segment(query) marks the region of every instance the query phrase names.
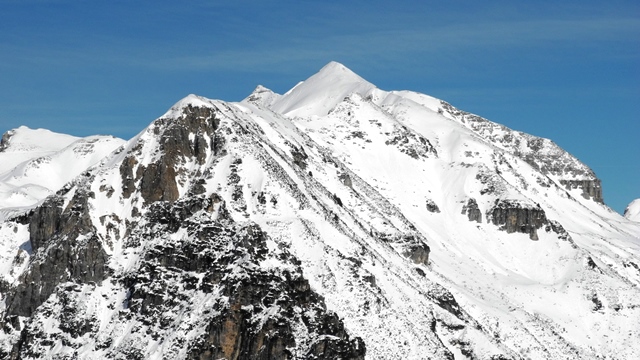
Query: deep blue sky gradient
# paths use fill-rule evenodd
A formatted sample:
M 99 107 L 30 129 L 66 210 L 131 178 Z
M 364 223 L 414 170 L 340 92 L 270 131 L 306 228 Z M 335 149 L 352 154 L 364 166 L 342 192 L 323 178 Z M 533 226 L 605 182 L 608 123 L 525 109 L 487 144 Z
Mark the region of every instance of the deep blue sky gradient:
M 230 101 L 243 100 L 259 83 L 281 94 L 313 74 L 332 59 L 342 63 L 383 90 L 414 90 L 440 98 L 459 108 L 534 135 L 549 138 L 590 166 L 603 181 L 605 202 L 620 213 L 631 200 L 640 196 L 640 1 L 425 1 L 237 1 L 224 3 L 216 1 L 64 1 L 48 0 L 0 1 L 0 133 L 22 125 L 76 135 L 109 134 L 129 139 L 188 93 Z

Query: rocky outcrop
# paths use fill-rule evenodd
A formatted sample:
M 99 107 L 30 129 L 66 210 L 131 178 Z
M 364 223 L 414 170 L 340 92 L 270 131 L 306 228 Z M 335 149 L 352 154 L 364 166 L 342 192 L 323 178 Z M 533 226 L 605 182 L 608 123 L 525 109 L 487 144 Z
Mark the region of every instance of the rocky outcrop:
M 423 243 L 418 241 L 410 244 L 406 248 L 404 255 L 417 264 L 428 265 L 430 249 L 427 245 Z
M 426 199 L 426 207 L 429 212 L 434 213 L 440 213 L 440 210 L 436 203 L 432 200 L 430 199 Z M 476 205 L 477 207 L 477 204 Z
M 538 205 L 534 207 L 517 201 L 505 200 L 496 200 L 495 206 L 487 212 L 488 220 L 501 229 L 509 233 L 514 233 L 516 232 L 528 234 L 531 240 L 538 240 L 537 230 L 547 223 L 546 215 L 543 209 Z
M 63 199 L 59 196 L 50 197 L 44 204 L 34 210 L 29 216 L 30 238 L 33 259 L 27 270 L 20 278 L 18 284 L 8 291 L 5 301 L 7 305 L 6 316 L 30 316 L 55 290 L 58 284 L 69 281 L 80 283 L 101 282 L 109 272 L 107 265 L 108 258 L 97 236 L 88 214 L 89 209 L 87 202 L 92 193 L 86 191 L 78 190 L 63 210 Z
M 482 214 L 475 199 L 471 198 L 467 200 L 467 204 L 462 207 L 462 211 L 461 213 L 468 216 L 469 221 L 475 221 L 479 223 L 483 222 L 482 221 Z
M 348 173 L 340 173 L 338 177 L 339 179 L 343 184 L 344 185 L 350 188 L 353 186 L 351 178 Z
M 142 198 L 148 203 L 158 201 L 167 201 L 172 202 L 178 199 L 180 195 L 178 189 L 176 179 L 176 173 L 175 164 L 170 161 L 168 157 L 164 157 L 157 164 L 151 164 L 147 167 L 141 166 L 141 173 L 140 190 Z
M 592 200 L 602 204 L 604 203 L 602 193 L 601 181 L 598 179 L 591 180 L 560 180 L 560 184 L 564 186 L 567 190 L 578 189 L 576 188 L 582 189 L 582 194 L 583 198 Z
M 385 141 L 385 145 L 391 145 L 396 146 L 399 150 L 415 159 L 435 157 L 438 157 L 437 150 L 429 140 L 423 136 L 403 126 L 394 126 L 393 132 L 389 134 L 389 139 Z
M 107 263 L 108 257 L 102 248 L 100 241 L 95 236 L 78 243 L 71 241 L 61 241 L 54 244 L 48 249 L 46 255 L 32 262 L 26 272 L 21 276 L 19 284 L 13 288 L 7 293 L 6 301 L 7 305 L 6 316 L 31 316 L 36 309 L 49 298 L 59 284 L 69 281 L 81 283 L 100 282 L 105 278 L 108 273 Z
M 301 146 L 299 147 L 287 141 L 287 145 L 289 145 L 291 154 L 293 159 L 293 163 L 302 169 L 306 169 L 308 156 L 305 152 L 303 147 Z
M 10 140 L 14 133 L 12 132 L 14 131 L 8 131 L 2 135 L 2 138 L 0 138 L 0 152 L 4 151 L 9 145 Z
M 122 197 L 126 199 L 130 198 L 131 194 L 136 190 L 135 183 L 136 179 L 133 172 L 138 162 L 134 156 L 127 156 L 122 162 L 119 168 L 122 184 Z
M 159 137 L 160 141 L 159 150 L 162 155 L 153 163 L 146 165 L 139 164 L 135 156 L 131 155 L 125 158 L 120 167 L 120 171 L 123 187 L 123 198 L 129 198 L 134 190 L 138 187 L 144 200 L 148 203 L 152 203 L 156 201 L 176 201 L 180 195 L 177 182 L 177 178 L 181 171 L 181 167 L 188 159 L 202 165 L 209 154 L 218 155 L 223 153 L 224 137 L 216 133 L 220 122 L 216 115 L 216 109 L 208 107 L 196 107 L 189 105 L 182 109 L 182 115 L 176 118 L 163 118 L 156 120 L 149 130 Z M 141 144 L 133 150 L 139 151 Z
M 30 242 L 33 250 L 36 250 L 40 248 L 55 234 L 60 231 L 62 224 L 61 216 L 63 212 L 62 208 L 64 201 L 62 197 L 54 196 L 49 198 L 40 206 L 35 209 L 29 218 Z

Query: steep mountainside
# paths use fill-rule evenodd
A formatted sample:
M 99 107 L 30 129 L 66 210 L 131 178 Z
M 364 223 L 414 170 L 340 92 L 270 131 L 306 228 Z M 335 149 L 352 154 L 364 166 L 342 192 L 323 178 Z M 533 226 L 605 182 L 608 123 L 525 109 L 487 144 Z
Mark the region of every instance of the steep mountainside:
M 2 261 L 0 356 L 15 359 L 57 358 L 168 359 L 569 359 L 601 358 L 624 359 L 640 357 L 640 223 L 623 218 L 603 205 L 600 183 L 593 171 L 550 141 L 506 128 L 425 95 L 406 91 L 382 91 L 338 63 L 332 63 L 282 96 L 260 86 L 242 102 L 231 103 L 189 95 L 143 131 L 60 188 L 40 204 L 12 208 L 0 226 L 0 240 L 10 257 Z

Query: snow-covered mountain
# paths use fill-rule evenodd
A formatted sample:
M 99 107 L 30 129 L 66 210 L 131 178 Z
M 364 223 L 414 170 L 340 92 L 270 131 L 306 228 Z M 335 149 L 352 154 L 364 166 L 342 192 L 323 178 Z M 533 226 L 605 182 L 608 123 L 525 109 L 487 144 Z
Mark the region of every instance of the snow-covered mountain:
M 383 91 L 337 63 L 331 63 L 281 96 L 259 85 L 244 101 L 233 103 L 189 95 L 127 143 L 92 164 L 78 164 L 79 174 L 41 202 L 15 202 L 0 225 L 0 241 L 9 257 L 2 259 L 0 355 L 16 359 L 54 358 L 175 359 L 628 359 L 640 357 L 640 224 L 603 206 L 600 182 L 587 166 L 548 140 L 522 133 L 457 109 L 443 101 L 411 91 Z M 60 174 L 67 161 L 55 162 L 42 172 Z M 3 176 L 1 186 L 12 185 Z
M 625 210 L 624 215 L 627 219 L 634 221 L 640 222 L 640 199 L 635 199 L 629 204 Z
M 45 198 L 54 193 L 65 184 L 95 164 L 118 147 L 123 145 L 126 141 L 109 136 L 95 136 L 80 138 L 68 135 L 55 133 L 42 129 L 33 130 L 26 127 L 22 127 L 5 133 L 0 141 L 0 222 L 14 211 L 19 212 L 26 207 L 32 207 Z

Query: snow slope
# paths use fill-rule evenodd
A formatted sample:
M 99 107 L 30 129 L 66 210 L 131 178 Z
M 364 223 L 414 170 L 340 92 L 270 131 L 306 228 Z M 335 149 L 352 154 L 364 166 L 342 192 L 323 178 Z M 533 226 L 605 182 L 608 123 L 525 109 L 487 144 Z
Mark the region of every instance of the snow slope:
M 322 340 L 343 341 L 345 358 L 360 359 L 362 346 L 338 332 L 319 332 L 310 317 L 300 320 L 306 306 L 289 296 L 286 306 L 260 294 L 259 302 L 234 308 L 236 293 L 225 283 L 215 283 L 214 292 L 209 288 L 210 266 L 234 279 L 261 279 L 259 273 L 282 279 L 297 273 L 323 301 L 313 309 L 325 308 L 339 317 L 351 339 L 362 339 L 368 359 L 627 359 L 640 357 L 640 288 L 640 224 L 611 211 L 601 203 L 600 184 L 593 171 L 549 140 L 508 129 L 429 96 L 407 91 L 382 91 L 335 61 L 281 96 L 261 86 L 242 102 L 231 103 L 189 95 L 124 146 L 51 197 L 28 218 L 8 217 L 0 227 L 0 238 L 17 257 L 3 266 L 3 318 L 7 325 L 0 335 L 0 346 L 8 355 L 16 345 L 23 358 L 76 354 L 81 358 L 138 356 L 142 358 L 187 358 L 207 340 L 216 324 L 238 324 L 222 315 L 242 310 L 256 333 L 264 330 L 273 319 L 289 324 L 296 345 L 291 345 L 292 358 L 309 358 Z M 197 264 L 202 254 L 214 253 L 218 263 L 182 266 L 171 251 L 219 243 L 219 236 L 201 244 L 210 230 L 226 231 L 227 246 L 188 254 Z M 229 239 L 257 225 L 265 237 L 260 256 Z M 28 225 L 51 218 L 50 213 L 78 224 L 80 231 L 56 224 L 50 234 L 43 234 Z M 88 304 L 74 315 L 78 319 L 91 319 L 92 327 L 76 332 L 63 315 L 69 303 Z M 51 268 L 50 289 L 29 287 L 42 268 Z M 60 267 L 46 254 L 55 252 L 76 260 Z M 91 277 L 82 271 L 89 252 L 95 260 Z M 43 299 L 24 306 L 29 291 Z M 280 280 L 273 280 L 272 289 L 288 294 Z M 19 340 L 26 330 L 30 340 Z
M 96 163 L 118 147 L 124 144 L 123 140 L 108 136 L 93 136 L 85 138 L 80 138 L 56 133 L 43 129 L 34 130 L 23 126 L 5 133 L 0 150 L 0 221 L 11 211 L 32 207 L 47 196 L 52 194 L 65 184 Z
M 624 214 L 625 218 L 626 218 L 632 221 L 640 222 L 640 199 L 635 199 L 629 204 L 625 210 Z

